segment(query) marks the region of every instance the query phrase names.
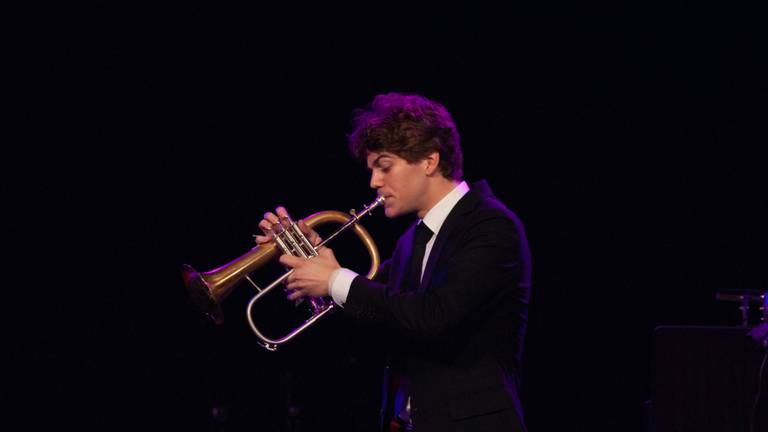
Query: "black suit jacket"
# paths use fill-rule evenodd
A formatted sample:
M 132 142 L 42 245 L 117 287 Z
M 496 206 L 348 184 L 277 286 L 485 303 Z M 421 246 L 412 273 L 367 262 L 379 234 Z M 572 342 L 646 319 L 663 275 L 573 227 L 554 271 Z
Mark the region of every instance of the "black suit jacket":
M 481 423 L 493 430 L 525 430 L 518 393 L 521 357 L 526 327 L 531 278 L 530 255 L 522 224 L 514 214 L 495 198 L 485 181 L 470 185 L 470 190 L 454 207 L 442 225 L 429 256 L 420 285 L 417 289 L 402 286 L 410 257 L 415 224 L 399 239 L 392 257 L 384 263 L 378 277 L 373 282 L 359 275 L 354 279 L 344 306 L 344 314 L 386 330 L 393 340 L 391 349 L 395 357 L 404 360 L 411 385 L 411 403 L 414 422 L 418 431 L 476 430 Z

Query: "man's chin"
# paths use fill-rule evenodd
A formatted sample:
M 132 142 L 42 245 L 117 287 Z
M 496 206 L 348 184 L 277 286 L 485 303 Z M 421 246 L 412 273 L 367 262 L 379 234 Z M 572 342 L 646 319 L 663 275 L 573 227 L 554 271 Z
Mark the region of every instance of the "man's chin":
M 384 212 L 385 216 L 389 218 L 394 218 L 411 214 L 416 212 L 416 210 L 400 208 L 401 207 L 390 206 L 392 207 L 385 207 Z
M 390 218 L 394 218 L 400 215 L 400 212 L 394 207 L 385 207 L 384 212 L 386 217 Z

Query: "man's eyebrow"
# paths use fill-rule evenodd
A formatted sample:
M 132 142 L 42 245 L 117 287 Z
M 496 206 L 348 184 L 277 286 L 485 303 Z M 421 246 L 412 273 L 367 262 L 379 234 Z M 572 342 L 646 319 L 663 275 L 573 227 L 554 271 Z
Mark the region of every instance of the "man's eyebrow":
M 378 166 L 380 165 L 379 162 L 382 158 L 388 158 L 391 156 L 389 155 L 384 154 L 379 156 L 372 162 L 371 166 Z

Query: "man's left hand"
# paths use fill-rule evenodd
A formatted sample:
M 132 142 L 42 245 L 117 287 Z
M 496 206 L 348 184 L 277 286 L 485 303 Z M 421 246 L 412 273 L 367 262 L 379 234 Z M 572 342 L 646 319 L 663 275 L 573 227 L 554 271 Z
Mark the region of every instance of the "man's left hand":
M 279 259 L 280 263 L 289 267 L 293 268 L 294 272 L 287 278 L 287 289 L 295 290 L 288 297 L 291 301 L 305 296 L 318 297 L 325 297 L 329 295 L 329 283 L 332 272 L 340 267 L 334 255 L 332 250 L 326 247 L 322 247 L 318 252 L 317 256 L 308 259 L 287 255 L 282 255 Z

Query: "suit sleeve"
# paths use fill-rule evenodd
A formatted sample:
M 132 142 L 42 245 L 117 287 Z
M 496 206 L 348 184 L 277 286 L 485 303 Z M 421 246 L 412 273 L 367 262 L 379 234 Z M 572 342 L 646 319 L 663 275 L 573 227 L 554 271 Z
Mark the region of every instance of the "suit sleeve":
M 373 280 L 374 281 L 381 284 L 386 285 L 389 279 L 389 274 L 390 272 L 392 259 L 390 258 L 380 264 L 379 268 L 376 275 Z M 363 275 L 361 278 L 367 280 Z
M 474 313 L 479 313 L 492 304 L 502 290 L 516 289 L 520 274 L 520 243 L 515 224 L 507 218 L 496 217 L 479 222 L 458 236 L 460 245 L 445 249 L 432 276 L 429 289 L 419 293 L 412 292 L 401 294 L 394 290 L 388 290 L 386 284 L 357 276 L 353 281 L 345 307 L 345 313 L 357 319 L 370 322 L 400 332 L 405 336 L 421 339 L 429 339 L 439 337 L 459 325 Z

